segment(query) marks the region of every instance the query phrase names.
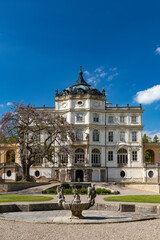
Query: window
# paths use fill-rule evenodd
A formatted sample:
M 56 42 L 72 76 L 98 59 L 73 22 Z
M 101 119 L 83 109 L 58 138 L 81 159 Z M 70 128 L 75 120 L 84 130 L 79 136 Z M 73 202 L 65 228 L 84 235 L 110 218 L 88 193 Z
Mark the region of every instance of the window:
M 81 129 L 77 129 L 76 132 L 76 140 L 79 141 L 83 141 L 83 131 Z
M 131 119 L 131 120 L 132 123 L 136 123 L 137 121 L 137 117 L 136 116 L 132 116 Z
M 137 161 L 137 151 L 132 151 L 132 161 Z
M 127 164 L 128 162 L 128 154 L 126 149 L 122 148 L 118 150 L 117 155 L 117 163 L 120 164 Z
M 135 132 L 132 132 L 132 142 L 136 142 L 137 140 L 137 132 L 133 131 Z
M 43 164 L 43 158 L 41 157 L 37 157 L 35 160 L 35 164 L 34 162 L 35 165 L 39 165 Z
M 154 174 L 153 171 L 149 171 L 148 174 L 149 177 L 152 178 Z
M 125 173 L 124 171 L 121 171 L 120 174 L 121 177 L 124 178 L 126 174 Z
M 124 116 L 120 116 L 120 123 L 124 123 L 125 121 L 125 117 Z
M 99 131 L 97 130 L 93 130 L 93 141 L 99 141 Z
M 75 152 L 75 163 L 80 162 L 84 162 L 85 158 L 85 154 L 83 149 L 77 149 Z
M 35 140 L 36 142 L 40 142 L 41 138 L 40 140 L 40 132 L 35 132 Z
M 52 142 L 52 134 L 53 133 L 49 132 L 48 133 L 47 140 L 48 138 L 47 142 L 50 143 Z
M 93 148 L 91 157 L 92 161 L 92 166 L 100 166 L 100 151 L 98 149 L 94 149 Z
M 11 170 L 8 170 L 7 173 L 7 177 L 11 177 L 12 174 Z
M 113 132 L 108 132 L 108 140 L 109 142 L 113 142 Z
M 95 113 L 94 115 L 93 113 L 93 122 L 99 122 L 99 115 Z
M 37 169 L 35 172 L 35 177 L 39 177 L 40 175 L 40 173 Z
M 77 122 L 82 122 L 83 120 L 83 114 L 81 113 L 77 113 Z
M 66 155 L 62 155 L 61 158 L 61 163 L 68 163 L 68 155 L 64 154 Z
M 108 119 L 108 123 L 113 123 L 114 121 L 113 120 L 113 116 L 109 116 Z
M 121 132 L 120 133 L 120 140 L 121 142 L 125 142 L 125 132 L 123 131 Z
M 108 161 L 113 161 L 113 151 L 108 151 Z

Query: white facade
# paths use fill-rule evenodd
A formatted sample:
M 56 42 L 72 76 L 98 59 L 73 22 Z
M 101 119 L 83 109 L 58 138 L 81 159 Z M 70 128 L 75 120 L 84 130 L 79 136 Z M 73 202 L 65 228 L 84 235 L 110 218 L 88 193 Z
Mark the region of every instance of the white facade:
M 73 145 L 75 156 L 71 158 L 69 156 L 68 163 L 65 167 L 60 167 L 60 165 L 53 166 L 45 164 L 38 168 L 39 174 L 38 178 L 43 175 L 46 177 L 49 176 L 58 180 L 65 181 L 120 181 L 124 180 L 129 181 L 143 181 L 143 162 L 142 139 L 142 133 L 143 129 L 142 120 L 142 115 L 143 111 L 141 105 L 137 107 L 131 107 L 128 105 L 125 107 L 119 107 L 117 104 L 115 108 L 106 101 L 105 91 L 100 92 L 85 82 L 82 75 L 82 71 L 80 69 L 79 77 L 76 83 L 72 86 L 64 90 L 60 93 L 56 92 L 55 104 L 55 108 L 49 110 L 57 113 L 63 116 L 67 122 L 73 124 L 76 138 L 72 145 Z M 30 175 L 34 175 L 35 171 L 33 167 Z M 44 169 L 46 165 L 46 170 Z

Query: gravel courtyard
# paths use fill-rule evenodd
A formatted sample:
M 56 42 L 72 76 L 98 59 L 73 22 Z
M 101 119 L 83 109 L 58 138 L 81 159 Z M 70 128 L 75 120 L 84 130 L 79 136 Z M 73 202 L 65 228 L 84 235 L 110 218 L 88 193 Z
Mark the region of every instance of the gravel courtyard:
M 160 219 L 156 220 L 152 220 L 139 222 L 122 223 L 110 224 L 94 224 L 90 225 L 90 224 L 83 225 L 77 224 L 73 225 L 61 224 L 37 224 L 21 222 L 10 221 L 0 220 L 0 240 L 74 240 L 79 239 L 86 240 L 84 239 L 99 240 L 123 240 L 143 240 L 141 239 L 150 240 L 160 240 Z

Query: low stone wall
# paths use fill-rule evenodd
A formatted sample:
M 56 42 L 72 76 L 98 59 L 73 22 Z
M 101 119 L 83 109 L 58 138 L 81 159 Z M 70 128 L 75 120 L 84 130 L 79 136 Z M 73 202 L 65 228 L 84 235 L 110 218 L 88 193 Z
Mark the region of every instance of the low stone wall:
M 139 203 L 133 204 L 113 203 L 108 203 L 106 204 L 96 204 L 88 210 L 101 210 L 112 211 L 129 212 L 133 212 L 147 214 L 160 214 L 160 205 L 150 204 L 137 204 Z M 34 203 L 20 204 L 16 203 L 18 204 L 0 204 L 0 213 L 9 212 L 20 212 L 39 211 L 44 211 L 59 210 L 63 210 L 62 208 L 58 206 L 58 203 Z
M 31 183 L 33 182 L 26 183 L 28 182 L 24 183 L 26 182 L 19 183 L 13 182 L 15 183 L 0 183 L 0 192 L 7 192 L 16 191 L 29 188 L 43 185 L 50 184 L 46 182 L 47 183 Z
M 160 185 L 158 184 L 124 184 L 124 186 L 130 188 L 140 190 L 151 192 L 158 193 L 160 193 Z

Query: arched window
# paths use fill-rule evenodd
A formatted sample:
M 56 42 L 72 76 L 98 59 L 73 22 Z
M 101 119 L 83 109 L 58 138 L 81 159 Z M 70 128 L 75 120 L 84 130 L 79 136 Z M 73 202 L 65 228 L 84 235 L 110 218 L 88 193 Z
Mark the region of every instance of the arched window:
M 120 164 L 127 164 L 128 162 L 128 154 L 126 149 L 122 148 L 118 150 L 117 157 L 117 163 Z
M 100 166 L 100 153 L 99 149 L 93 149 L 92 151 L 91 158 L 92 162 L 92 166 Z
M 83 141 L 83 131 L 81 129 L 77 129 L 76 132 L 76 140 L 79 141 Z
M 6 153 L 6 162 L 9 163 L 14 163 L 15 161 L 15 151 L 13 150 L 8 150 Z
M 96 128 L 94 131 L 93 129 L 93 141 L 99 141 L 99 132 Z
M 85 158 L 85 153 L 83 149 L 77 149 L 75 152 L 75 163 L 80 162 L 84 162 Z

